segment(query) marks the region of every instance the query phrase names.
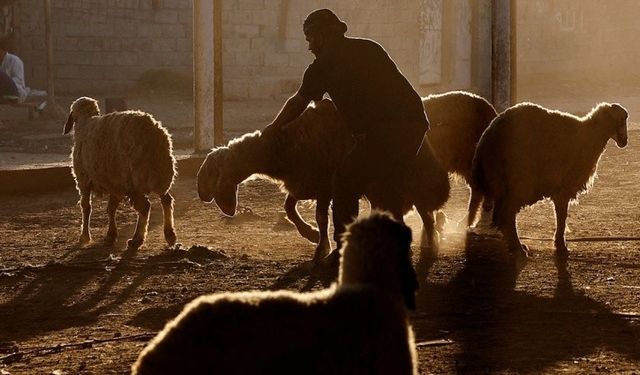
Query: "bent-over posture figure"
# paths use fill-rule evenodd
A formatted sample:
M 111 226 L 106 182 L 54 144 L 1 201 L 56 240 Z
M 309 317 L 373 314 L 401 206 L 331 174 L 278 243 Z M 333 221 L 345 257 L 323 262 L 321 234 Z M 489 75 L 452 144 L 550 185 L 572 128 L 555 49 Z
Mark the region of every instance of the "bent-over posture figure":
M 429 125 L 420 97 L 400 71 L 382 46 L 372 40 L 346 37 L 347 26 L 329 9 L 321 9 L 310 13 L 304 22 L 303 29 L 311 51 L 317 58 L 306 68 L 300 88 L 285 104 L 276 118 L 267 129 L 280 128 L 300 115 L 311 100 L 320 100 L 325 93 L 329 94 L 340 114 L 349 126 L 355 142 L 340 164 L 333 178 L 332 194 L 333 204 L 334 238 L 339 248 L 344 227 L 358 215 L 358 201 L 366 186 L 372 184 L 383 190 L 385 199 L 378 208 L 390 211 L 396 219 L 402 220 L 402 198 L 400 181 L 410 163 L 417 154 Z

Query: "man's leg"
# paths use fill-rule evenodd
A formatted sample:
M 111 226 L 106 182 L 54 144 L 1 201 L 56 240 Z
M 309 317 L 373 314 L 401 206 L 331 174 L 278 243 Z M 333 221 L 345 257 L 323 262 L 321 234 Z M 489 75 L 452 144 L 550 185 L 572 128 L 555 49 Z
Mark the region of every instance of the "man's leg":
M 0 102 L 13 102 L 18 100 L 19 95 L 17 87 L 12 79 L 4 72 L 0 72 Z
M 362 193 L 363 186 L 367 178 L 367 165 L 364 141 L 359 141 L 352 149 L 343 160 L 333 177 L 332 184 L 334 239 L 339 250 L 342 243 L 342 236 L 346 230 L 346 226 L 352 222 L 358 216 L 359 208 L 359 199 Z
M 371 178 L 379 199 L 376 206 L 380 209 L 390 212 L 396 220 L 403 221 L 404 207 L 407 196 L 407 174 L 414 165 L 424 137 L 423 127 L 419 124 L 409 124 L 405 128 L 397 129 L 391 128 L 380 133 L 372 142 L 372 149 L 375 154 L 375 166 Z

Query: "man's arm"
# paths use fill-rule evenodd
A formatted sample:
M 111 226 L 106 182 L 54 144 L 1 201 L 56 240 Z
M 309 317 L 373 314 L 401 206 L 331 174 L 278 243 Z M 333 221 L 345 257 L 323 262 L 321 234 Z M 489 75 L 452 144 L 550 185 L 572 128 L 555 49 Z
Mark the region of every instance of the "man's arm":
M 267 127 L 269 128 L 280 129 L 286 124 L 292 121 L 302 114 L 302 113 L 308 105 L 310 101 L 301 96 L 297 91 L 296 93 L 287 100 L 274 120 Z

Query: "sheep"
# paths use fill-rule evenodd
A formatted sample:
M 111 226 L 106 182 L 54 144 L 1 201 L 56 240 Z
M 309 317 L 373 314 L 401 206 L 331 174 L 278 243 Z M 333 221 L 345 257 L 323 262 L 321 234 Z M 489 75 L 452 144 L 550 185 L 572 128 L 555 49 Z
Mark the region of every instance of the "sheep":
M 613 139 L 621 149 L 627 145 L 627 111 L 619 104 L 602 103 L 593 108 L 588 114 L 582 117 L 547 109 L 533 103 L 523 103 L 512 107 L 497 116 L 481 137 L 474 156 L 472 168 L 472 187 L 494 202 L 492 224 L 501 231 L 511 252 L 520 257 L 526 257 L 528 248 L 519 241 L 516 225 L 516 216 L 520 209 L 547 197 L 553 201 L 556 215 L 556 226 L 554 242 L 557 256 L 565 257 L 568 252 L 564 234 L 569 202 L 576 202 L 580 194 L 586 192 L 592 185 L 596 176 L 597 164 L 609 138 Z M 474 200 L 469 207 L 469 217 L 474 216 L 480 202 Z
M 172 153 L 172 140 L 166 129 L 150 114 L 139 111 L 116 112 L 101 116 L 97 101 L 88 97 L 80 97 L 71 104 L 70 111 L 63 133 L 68 134 L 75 127 L 72 154 L 72 171 L 80 197 L 82 220 L 80 244 L 85 244 L 91 241 L 90 229 L 91 195 L 110 194 L 107 208 L 109 225 L 105 241 L 112 244 L 117 236 L 115 214 L 118 204 L 124 197 L 128 197 L 131 204 L 138 214 L 138 218 L 134 236 L 127 242 L 129 249 L 138 249 L 146 238 L 150 209 L 150 203 L 146 195 L 154 193 L 160 196 L 163 209 L 165 238 L 170 247 L 176 243 L 173 215 L 174 200 L 169 191 L 176 174 L 175 160 Z
M 408 320 L 406 309 L 415 307 L 416 276 L 411 263 L 411 230 L 405 225 L 396 221 L 388 214 L 374 212 L 368 217 L 360 219 L 350 225 L 344 236 L 345 245 L 342 249 L 338 282 L 326 289 L 314 292 L 270 291 L 230 292 L 201 296 L 190 302 L 176 318 L 166 324 L 164 328 L 143 350 L 132 367 L 132 374 L 295 374 L 417 374 L 417 360 L 413 332 Z
M 471 175 L 471 165 L 476 145 L 482 133 L 497 114 L 492 105 L 485 99 L 480 96 L 462 91 L 452 91 L 447 93 L 431 95 L 422 99 L 424 108 L 429 117 L 431 128 L 427 135 L 434 152 L 444 169 L 451 174 L 459 175 L 470 187 Z M 287 217 L 294 225 L 302 236 L 314 243 L 318 243 L 319 235 L 318 231 L 302 219 L 296 208 L 297 199 L 288 193 L 285 200 L 284 207 Z M 443 213 L 438 212 L 436 223 L 440 231 L 445 221 Z M 477 200 L 473 195 L 478 193 L 472 190 L 470 201 Z M 474 224 L 463 218 L 469 226 Z M 490 201 L 487 199 L 487 205 L 490 210 Z
M 307 108 L 298 118 L 290 123 L 283 130 L 266 128 L 264 132 L 256 131 L 230 141 L 227 146 L 215 148 L 207 156 L 197 174 L 198 195 L 202 201 L 209 202 L 214 201 L 225 214 L 232 216 L 236 213 L 238 184 L 254 174 L 266 176 L 280 183 L 281 188 L 288 194 L 285 200 L 285 209 L 290 217 L 299 217 L 294 222 L 302 233 L 317 244 L 313 261 L 317 263 L 331 250 L 328 234 L 328 211 L 331 199 L 331 185 L 332 175 L 353 142 L 348 129 L 341 119 L 332 101 L 325 99 Z M 425 230 L 424 243 L 429 250 L 435 252 L 436 240 L 433 212 L 442 207 L 448 198 L 450 188 L 447 174 L 436 159 L 426 138 L 408 178 L 402 182 L 405 186 L 404 213 L 408 211 L 415 205 L 423 221 Z M 318 237 L 314 239 L 314 229 L 300 218 L 296 210 L 296 200 L 316 199 L 316 220 L 319 230 Z M 373 207 L 378 207 L 385 191 L 371 184 L 365 193 Z
M 440 94 L 430 95 L 422 99 L 424 108 L 430 120 L 431 128 L 427 134 L 429 140 L 439 161 L 447 172 L 462 177 L 469 187 L 471 184 L 471 173 L 472 161 L 476 146 L 483 132 L 497 115 L 496 110 L 487 100 L 480 96 L 462 91 L 453 91 Z M 470 201 L 481 199 L 481 197 L 476 197 L 477 191 L 470 189 Z M 468 226 L 474 225 L 467 215 L 466 221 Z

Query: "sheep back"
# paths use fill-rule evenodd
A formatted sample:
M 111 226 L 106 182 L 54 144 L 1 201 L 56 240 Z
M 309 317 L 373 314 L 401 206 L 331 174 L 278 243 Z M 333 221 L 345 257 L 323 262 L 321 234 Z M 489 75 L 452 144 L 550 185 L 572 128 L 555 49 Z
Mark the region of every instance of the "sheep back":
M 519 208 L 536 202 L 541 199 L 559 196 L 574 198 L 581 192 L 586 191 L 594 179 L 598 161 L 606 145 L 607 137 L 596 136 L 592 125 L 584 119 L 567 113 L 549 110 L 533 103 L 522 103 L 506 110 L 494 120 L 481 137 L 473 161 L 473 188 L 494 199 L 505 195 L 507 191 Z
M 415 374 L 413 335 L 407 324 L 404 310 L 390 311 L 391 302 L 373 288 L 362 286 L 334 288 L 314 293 L 300 294 L 286 291 L 272 292 L 250 292 L 203 296 L 191 302 L 176 319 L 168 323 L 164 329 L 141 354 L 134 367 L 134 374 L 177 373 L 202 374 L 277 374 L 288 373 L 311 374 L 338 374 L 359 373 L 382 374 Z
M 130 195 L 134 193 L 145 194 L 152 193 L 165 194 L 172 184 L 176 173 L 171 138 L 166 129 L 149 114 L 138 111 L 126 111 L 88 118 L 85 123 L 76 125 L 75 143 L 72 154 L 73 160 L 73 172 L 78 186 L 81 182 L 90 183 L 95 193 L 99 194 L 108 192 L 113 194 Z
M 448 172 L 459 174 L 470 184 L 471 178 L 471 170 L 473 157 L 477 143 L 484 131 L 497 114 L 492 105 L 482 97 L 474 94 L 462 91 L 454 91 L 441 94 L 431 95 L 423 99 L 423 104 L 429 119 L 431 127 L 427 135 L 435 154 Z
M 287 124 L 285 129 L 279 134 L 265 132 L 263 136 L 272 148 L 270 154 L 275 156 L 269 175 L 281 181 L 286 191 L 290 193 L 298 199 L 315 199 L 320 195 L 325 195 L 329 193 L 330 186 L 329 181 L 353 142 L 350 131 L 341 117 L 332 101 L 324 99 L 307 108 L 298 118 Z M 318 189 L 328 189 L 319 194 Z

